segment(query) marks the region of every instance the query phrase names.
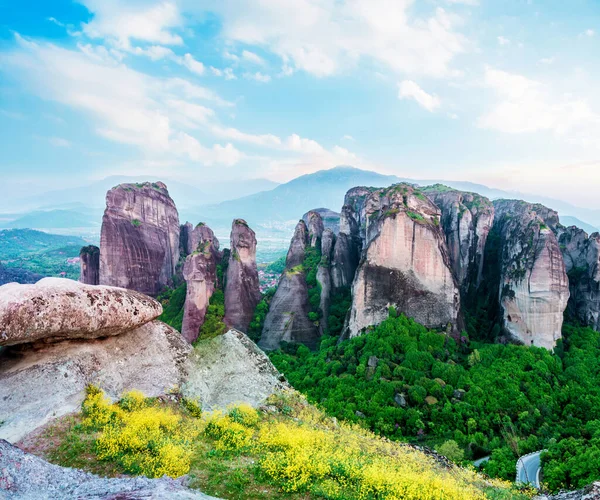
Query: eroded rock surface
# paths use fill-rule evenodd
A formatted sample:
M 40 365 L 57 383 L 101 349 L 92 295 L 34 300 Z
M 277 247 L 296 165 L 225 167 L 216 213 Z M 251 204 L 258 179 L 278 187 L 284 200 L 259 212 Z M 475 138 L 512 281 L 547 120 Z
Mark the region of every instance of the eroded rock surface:
M 304 214 L 302 218 L 309 227 L 309 214 L 313 212 L 317 213 L 321 217 L 324 229 L 330 229 L 336 236 L 339 232 L 340 228 L 340 220 L 341 214 L 327 208 L 316 208 Z
M 195 347 L 186 364 L 186 370 L 190 375 L 180 390 L 185 396 L 200 399 L 203 410 L 225 409 L 230 404 L 245 402 L 256 407 L 263 403 L 273 393 L 289 387 L 284 378 L 277 370 L 265 354 L 243 333 L 235 330 L 231 330 L 215 338 L 203 340 Z
M 100 277 L 100 249 L 96 246 L 91 245 L 80 248 L 80 277 L 79 281 L 85 284 L 92 285 L 98 285 Z
M 569 297 L 569 285 L 564 262 L 558 242 L 554 232 L 559 228 L 558 214 L 544 206 L 515 200 L 495 200 L 494 204 L 495 210 L 495 228 L 501 237 L 500 301 L 504 330 L 514 339 L 528 345 L 534 345 L 551 349 L 561 335 L 563 316 Z
M 136 290 L 155 297 L 164 286 L 170 285 L 179 259 L 179 241 L 180 229 L 177 209 L 164 184 L 159 183 L 122 184 L 110 190 L 107 194 L 101 232 L 100 255 L 100 284 L 115 286 Z
M 476 288 L 480 285 L 484 260 L 484 251 L 487 238 L 493 224 L 494 216 L 494 207 L 490 200 L 477 194 L 459 191 L 440 185 L 433 185 L 422 190 L 432 202 L 439 207 L 442 213 L 441 224 L 446 237 L 452 268 L 462 292 L 466 293 L 471 285 Z
M 354 217 L 354 211 L 352 207 L 348 205 L 344 205 L 341 212 L 339 235 L 338 233 L 333 251 L 331 266 L 331 272 L 332 286 L 336 290 L 351 286 L 360 260 L 360 255 L 362 247 L 362 242 L 360 238 L 358 224 Z
M 257 240 L 254 232 L 243 219 L 235 219 L 232 224 L 230 254 L 227 272 L 225 295 L 225 322 L 228 327 L 246 331 L 252 319 L 257 305 L 261 298 L 256 260 L 256 250 Z
M 86 384 L 93 384 L 101 388 L 113 399 L 117 399 L 127 390 L 138 389 L 148 396 L 161 395 L 182 384 L 186 374 L 184 365 L 191 348 L 184 340 L 179 332 L 159 321 L 153 321 L 120 335 L 92 340 L 73 340 L 50 344 L 32 344 L 4 348 L 0 353 L 0 419 L 3 423 L 0 427 L 0 437 L 14 443 L 53 418 L 78 410 L 85 396 Z
M 158 479 L 150 479 L 143 477 L 104 478 L 79 470 L 51 464 L 40 458 L 25 452 L 0 438 L 0 496 L 7 500 L 69 500 L 74 499 L 121 500 L 146 499 L 204 500 L 219 500 L 188 488 L 184 485 L 185 477 L 175 480 L 166 476 Z
M 570 289 L 569 312 L 583 324 L 600 331 L 600 233 L 595 233 L 589 236 L 582 229 L 573 226 L 559 229 L 559 243 L 565 261 L 566 271 L 569 278 Z
M 162 313 L 162 306 L 157 301 L 136 291 L 113 287 L 86 285 L 75 281 L 62 278 L 45 278 L 34 284 L 23 285 L 12 283 L 0 287 L 0 347 L 43 340 L 57 341 L 63 339 L 107 337 L 120 334 L 151 321 Z
M 304 261 L 307 249 L 310 245 L 308 226 L 301 220 L 296 227 L 286 259 L 286 269 L 282 275 L 276 292 L 271 302 L 269 311 L 266 317 L 260 342 L 260 347 L 267 350 L 277 349 L 282 341 L 302 343 L 312 348 L 316 347 L 320 336 L 318 327 L 307 317 L 310 310 L 308 299 L 308 288 L 305 273 L 302 265 Z
M 215 256 L 216 258 L 220 258 L 220 244 L 212 229 L 202 222 L 194 226 L 191 223 L 187 222 L 182 227 L 182 232 L 181 236 L 182 244 L 186 256 L 192 254 L 197 251 L 203 251 L 206 245 L 210 245 L 211 251 Z
M 390 306 L 428 327 L 437 328 L 446 328 L 448 324 L 456 326 L 459 322 L 460 299 L 458 289 L 450 267 L 450 261 L 444 235 L 440 226 L 441 211 L 419 191 L 407 184 L 399 184 L 385 189 L 355 188 L 347 193 L 344 213 L 353 228 L 350 232 L 357 231 L 362 242 L 363 253 L 352 287 L 352 304 L 345 335 L 352 337 L 358 335 L 367 327 L 378 324 L 386 318 Z

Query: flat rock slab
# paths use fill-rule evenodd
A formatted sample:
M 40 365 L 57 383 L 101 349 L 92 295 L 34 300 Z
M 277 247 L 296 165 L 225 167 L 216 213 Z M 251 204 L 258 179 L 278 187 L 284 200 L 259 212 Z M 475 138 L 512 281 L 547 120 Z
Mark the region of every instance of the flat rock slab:
M 195 347 L 187 362 L 188 377 L 181 390 L 185 396 L 199 399 L 204 410 L 222 409 L 232 404 L 245 402 L 253 406 L 259 406 L 272 394 L 289 387 L 284 378 L 277 370 L 266 355 L 243 333 L 233 329 L 215 338 L 202 341 Z
M 178 331 L 159 321 L 153 321 L 121 335 L 92 340 L 73 340 L 50 344 L 36 344 L 3 348 L 0 354 L 0 438 L 15 442 L 52 419 L 78 410 L 85 396 L 86 384 L 93 384 L 103 389 L 110 398 L 117 399 L 126 391 L 137 389 L 149 397 L 165 394 L 182 383 L 185 378 L 185 363 L 191 348 Z
M 6 499 L 35 500 L 99 499 L 112 500 L 154 499 L 197 500 L 219 500 L 186 487 L 182 478 L 176 480 L 166 477 L 155 479 L 149 479 L 145 477 L 119 478 L 104 478 L 78 470 L 51 464 L 40 458 L 26 453 L 4 440 L 0 440 L 0 498 Z
M 140 326 L 158 317 L 162 312 L 162 307 L 159 302 L 141 293 L 116 287 L 87 285 L 75 281 L 62 278 L 44 278 L 35 284 L 23 285 L 15 283 L 10 283 L 0 287 L 0 346 L 4 346 L 41 341 L 54 341 L 68 339 L 88 339 L 118 335 Z

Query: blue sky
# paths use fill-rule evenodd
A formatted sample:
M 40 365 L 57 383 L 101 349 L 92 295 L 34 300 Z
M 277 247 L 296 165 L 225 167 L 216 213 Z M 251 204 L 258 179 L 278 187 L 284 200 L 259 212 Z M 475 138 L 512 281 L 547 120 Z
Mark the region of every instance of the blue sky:
M 597 207 L 600 184 L 600 58 L 600 3 L 596 0 L 263 0 L 259 1 L 137 0 L 39 0 L 31 2 L 3 1 L 0 6 L 0 166 L 6 193 L 77 185 L 113 174 L 163 176 L 201 185 L 203 179 L 237 179 L 262 177 L 283 181 L 305 173 L 344 164 L 415 178 L 469 180 L 500 188 L 544 194 L 587 207 Z

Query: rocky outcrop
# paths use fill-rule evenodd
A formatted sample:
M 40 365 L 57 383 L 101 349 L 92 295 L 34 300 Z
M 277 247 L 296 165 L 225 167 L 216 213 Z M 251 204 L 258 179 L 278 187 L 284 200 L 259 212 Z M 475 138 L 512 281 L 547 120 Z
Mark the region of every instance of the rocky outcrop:
M 45 278 L 34 284 L 23 285 L 12 283 L 0 287 L 0 346 L 29 343 L 41 340 L 52 341 L 67 339 L 107 337 L 117 335 L 142 325 L 158 317 L 162 312 L 162 306 L 156 301 L 138 292 L 113 287 L 84 285 L 78 282 L 62 278 Z
M 321 238 L 324 230 L 324 226 L 323 221 L 319 213 L 315 211 L 309 211 L 306 215 L 308 222 L 305 221 L 306 225 L 308 229 L 309 239 L 310 246 L 314 248 L 320 245 Z
M 317 213 L 321 218 L 325 230 L 326 229 L 330 229 L 335 235 L 339 234 L 340 226 L 340 220 L 341 214 L 332 210 L 325 208 L 318 208 L 310 211 L 304 214 L 302 218 L 309 227 L 309 214 L 313 212 Z
M 547 495 L 545 494 L 533 497 L 533 500 L 596 500 L 600 498 L 600 482 L 595 482 L 580 490 L 574 491 L 562 491 L 553 495 Z
M 186 375 L 184 365 L 191 348 L 176 330 L 158 321 L 154 321 L 116 336 L 87 340 L 72 340 L 49 344 L 30 344 L 5 348 L 0 353 L 0 421 L 4 422 L 0 429 L 0 438 L 15 442 L 51 419 L 78 410 L 84 398 L 86 384 L 93 384 L 101 388 L 113 399 L 119 398 L 123 392 L 134 389 L 140 390 L 149 397 L 161 395 L 182 384 Z M 55 321 L 60 322 L 60 317 L 54 316 Z
M 202 408 L 207 410 L 222 409 L 232 404 L 243 402 L 256 406 L 262 404 L 271 394 L 289 387 L 284 378 L 276 369 L 266 355 L 244 334 L 235 330 L 231 330 L 224 334 L 214 338 L 201 341 L 192 352 L 186 365 L 186 370 L 189 375 L 181 390 L 183 395 L 201 400 Z
M 232 225 L 230 254 L 226 280 L 225 297 L 225 322 L 228 327 L 246 331 L 253 317 L 257 305 L 261 298 L 256 260 L 256 250 L 257 240 L 254 232 L 243 219 L 235 219 Z
M 317 271 L 316 278 L 320 288 L 320 302 L 319 307 L 321 314 L 321 318 L 319 322 L 319 329 L 321 335 L 325 334 L 329 318 L 329 310 L 331 302 L 331 295 L 333 291 L 331 272 L 331 262 L 336 241 L 333 231 L 329 229 L 325 229 L 322 234 L 321 243 L 321 259 Z
M 442 214 L 440 222 L 446 237 L 452 269 L 462 292 L 466 294 L 471 286 L 476 289 L 481 281 L 484 259 L 484 251 L 487 238 L 493 224 L 494 216 L 494 208 L 490 200 L 478 194 L 458 191 L 442 185 L 435 185 L 422 189 L 427 197 L 441 210 Z
M 499 233 L 501 243 L 499 299 L 504 330 L 510 337 L 527 345 L 534 345 L 552 349 L 561 335 L 563 316 L 569 297 L 569 285 L 564 262 L 555 233 L 559 227 L 558 214 L 544 206 L 513 200 L 494 200 L 495 216 L 494 229 Z
M 339 235 L 338 233 L 333 251 L 331 266 L 331 279 L 334 290 L 339 290 L 343 288 L 350 287 L 354 278 L 360 259 L 360 255 L 362 247 L 362 242 L 359 235 L 359 229 L 358 224 L 354 217 L 354 211 L 352 207 L 348 205 L 344 205 L 341 212 Z
M 211 251 L 216 258 L 220 258 L 220 245 L 219 241 L 212 230 L 206 224 L 201 222 L 194 226 L 191 223 L 187 222 L 181 227 L 181 241 L 185 256 L 190 255 L 197 251 L 202 251 L 205 245 L 210 245 Z
M 207 500 L 218 500 L 184 486 L 183 479 L 175 480 L 165 476 L 158 479 L 150 479 L 143 477 L 104 478 L 79 470 L 51 464 L 40 458 L 25 452 L 4 440 L 0 440 L 0 495 L 7 500 L 66 500 L 87 498 L 100 500 L 119 499 L 142 499 Z
M 570 287 L 569 314 L 583 324 L 600 332 L 600 233 L 595 233 L 589 236 L 582 229 L 573 226 L 566 228 L 558 228 L 559 243 L 564 259 Z
M 85 284 L 92 285 L 98 285 L 100 278 L 100 249 L 96 246 L 91 245 L 80 248 L 80 277 L 79 281 Z
M 217 266 L 220 261 L 220 253 L 214 246 L 214 241 L 206 240 L 198 244 L 195 251 L 186 258 L 183 268 L 183 276 L 187 286 L 182 325 L 182 335 L 188 342 L 192 343 L 198 338 L 200 329 L 204 322 L 210 299 L 217 285 Z
M 170 285 L 179 257 L 179 234 L 180 230 L 177 210 L 164 184 L 159 183 L 122 184 L 110 190 L 107 194 L 106 203 L 101 232 L 100 255 L 100 284 L 114 286 L 136 290 L 155 297 L 164 286 Z
M 276 292 L 271 302 L 269 311 L 266 317 L 259 346 L 266 350 L 277 349 L 282 341 L 289 342 L 299 342 L 313 348 L 317 346 L 319 338 L 319 330 L 315 322 L 310 320 L 308 316 L 310 309 L 308 298 L 308 288 L 305 271 L 303 267 L 307 249 L 310 245 L 308 226 L 301 220 L 296 227 L 286 259 L 286 268 L 282 275 Z
M 392 307 L 428 327 L 445 329 L 449 323 L 455 327 L 459 324 L 460 299 L 457 285 L 451 270 L 449 257 L 444 235 L 440 226 L 441 211 L 418 190 L 407 184 L 399 184 L 386 189 L 355 188 L 346 194 L 344 215 L 351 225 L 350 232 L 357 231 L 362 244 L 362 257 L 352 287 L 352 305 L 344 335 L 351 337 L 361 334 L 367 327 L 378 324 L 388 316 L 388 309 Z

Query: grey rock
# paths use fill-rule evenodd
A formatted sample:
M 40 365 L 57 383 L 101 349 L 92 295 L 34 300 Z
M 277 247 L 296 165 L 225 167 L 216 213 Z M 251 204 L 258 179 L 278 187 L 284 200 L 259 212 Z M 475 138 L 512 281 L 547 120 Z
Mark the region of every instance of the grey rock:
M 595 482 L 580 490 L 574 491 L 563 491 L 553 495 L 541 495 L 537 496 L 532 500 L 596 500 L 600 499 L 600 482 Z
M 396 393 L 394 397 L 394 400 L 397 405 L 403 408 L 407 406 L 407 403 L 406 398 L 404 394 Z
M 51 464 L 40 458 L 27 453 L 0 438 L 0 496 L 7 500 L 50 500 L 95 499 L 99 500 L 136 499 L 217 500 L 185 486 L 185 477 L 176 480 L 166 477 L 155 479 L 149 479 L 145 477 L 119 478 L 104 478 L 79 470 Z
M 371 367 L 376 368 L 378 365 L 379 360 L 378 359 L 376 356 L 370 356 L 368 359 L 368 366 Z
M 462 389 L 455 389 L 453 393 L 453 397 L 459 400 L 462 400 L 464 397 L 466 393 L 466 391 Z
M 308 220 L 306 223 L 308 230 L 310 245 L 312 248 L 317 247 L 320 243 L 324 229 L 324 225 L 321 216 L 318 212 L 314 211 L 309 211 L 306 215 Z
M 139 292 L 114 287 L 86 285 L 77 281 L 61 278 L 45 278 L 34 284 L 23 285 L 12 283 L 0 287 L 0 346 L 34 342 L 39 340 L 54 341 L 63 339 L 104 337 L 118 335 L 153 320 L 162 313 L 162 306 L 155 300 Z
M 323 222 L 324 229 L 330 229 L 336 236 L 339 232 L 340 228 L 340 213 L 334 211 L 326 208 L 316 208 L 304 214 L 302 218 L 308 227 L 309 224 L 309 214 L 312 212 L 318 213 Z
M 85 397 L 86 384 L 93 384 L 103 389 L 110 398 L 117 399 L 126 391 L 136 389 L 141 391 L 147 396 L 159 396 L 180 385 L 186 376 L 184 365 L 191 348 L 177 331 L 161 322 L 154 321 L 117 336 L 91 340 L 73 340 L 50 344 L 29 344 L 4 348 L 0 353 L 0 420 L 5 422 L 0 427 L 0 438 L 15 442 L 55 417 L 59 417 L 77 410 Z
M 79 281 L 85 284 L 94 285 L 99 285 L 100 261 L 100 251 L 99 247 L 92 245 L 81 247 L 80 254 L 80 277 Z
M 355 413 L 356 416 L 360 418 L 365 419 L 366 417 L 366 415 L 360 411 L 358 410 L 356 410 Z

